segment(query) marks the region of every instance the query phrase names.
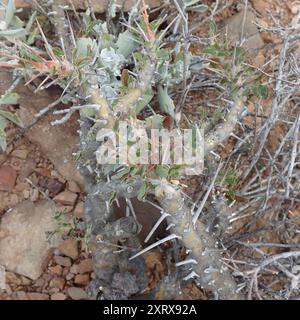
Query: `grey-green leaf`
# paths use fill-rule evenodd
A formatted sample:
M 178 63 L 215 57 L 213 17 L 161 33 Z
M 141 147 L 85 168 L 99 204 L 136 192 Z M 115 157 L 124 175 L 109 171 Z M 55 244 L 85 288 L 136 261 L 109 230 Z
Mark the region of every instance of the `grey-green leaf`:
M 9 0 L 6 7 L 5 20 L 6 26 L 8 26 L 11 22 L 14 16 L 16 9 L 15 10 L 14 0 Z
M 142 201 L 144 198 L 146 193 L 147 187 L 146 181 L 145 183 L 144 181 L 140 189 L 139 190 L 138 194 L 137 196 L 138 200 Z
M 0 36 L 7 37 L 11 37 L 20 38 L 26 36 L 27 33 L 25 29 L 21 28 L 19 29 L 5 30 L 1 30 L 0 32 Z
M 4 96 L 0 98 L 0 105 L 9 104 L 16 104 L 18 103 L 19 95 L 16 93 L 9 93 L 11 94 L 4 95 Z
M 187 8 L 186 10 L 189 11 L 195 12 L 202 13 L 206 12 L 208 10 L 208 6 L 206 5 L 201 4 L 199 5 L 192 6 Z
M 120 54 L 121 54 L 126 58 L 135 50 L 138 45 L 137 41 L 135 39 L 133 34 L 127 30 L 124 32 L 119 34 L 119 35 L 118 39 L 116 43 L 117 47 L 117 53 Z
M 175 106 L 173 101 L 168 94 L 167 89 L 168 88 L 161 86 L 163 85 L 158 85 L 158 100 L 161 111 L 166 113 L 170 115 L 173 119 L 175 116 Z
M 22 126 L 21 120 L 14 114 L 10 112 L 2 110 L 0 110 L 0 116 L 1 116 L 6 119 L 14 123 L 19 126 Z
M 5 119 L 4 118 L 0 116 L 0 149 L 3 151 L 5 151 L 7 146 L 6 139 L 5 128 L 7 123 Z
M 138 102 L 135 107 L 135 114 L 139 114 L 140 111 L 144 109 L 145 106 L 151 101 L 153 97 L 153 93 L 150 87 L 144 94 L 140 100 Z
M 78 59 L 82 59 L 87 57 L 91 51 L 91 50 L 93 47 L 93 40 L 90 38 L 86 38 L 82 37 L 77 40 L 77 44 L 76 58 Z

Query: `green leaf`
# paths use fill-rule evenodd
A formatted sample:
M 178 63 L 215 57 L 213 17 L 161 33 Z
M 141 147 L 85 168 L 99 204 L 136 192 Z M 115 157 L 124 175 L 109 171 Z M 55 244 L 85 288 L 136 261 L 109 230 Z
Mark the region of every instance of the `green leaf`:
M 158 85 L 158 94 L 157 96 L 159 104 L 161 111 L 166 113 L 170 115 L 173 119 L 175 116 L 175 106 L 173 101 L 169 96 L 167 90 L 167 88 L 162 86 L 163 85 Z
M 124 167 L 115 174 L 111 176 L 112 181 L 113 180 L 117 180 L 121 178 L 125 175 L 129 173 L 131 169 L 131 168 L 127 166 L 125 167 Z
M 116 191 L 112 192 L 112 193 L 110 197 L 108 203 L 109 201 L 109 205 L 113 205 L 112 204 L 117 197 L 117 192 Z
M 37 13 L 35 10 L 31 15 L 29 20 L 26 25 L 26 31 L 29 32 L 30 32 L 30 30 L 35 20 Z
M 212 20 L 211 19 L 208 23 L 209 30 L 209 34 L 210 36 L 214 36 L 217 32 L 217 27 L 216 23 Z
M 163 122 L 165 118 L 166 117 L 161 116 L 161 115 L 156 114 L 152 116 L 146 118 L 146 128 L 151 129 L 162 129 L 163 127 Z
M 59 57 L 63 57 L 64 55 L 64 53 L 62 49 L 58 47 L 53 47 L 52 50 L 55 56 Z
M 164 178 L 168 177 L 169 169 L 168 167 L 161 165 L 157 165 L 155 169 L 156 172 L 160 178 Z
M 200 0 L 183 0 L 185 7 L 187 7 L 197 4 Z
M 80 111 L 80 113 L 85 115 L 85 116 L 94 118 L 97 114 L 97 110 L 94 108 L 82 108 Z
M 135 114 L 139 114 L 140 111 L 143 110 L 146 105 L 152 100 L 153 96 L 154 96 L 151 88 L 150 88 L 146 90 L 144 94 L 138 102 L 135 107 Z
M 3 152 L 6 150 L 7 145 L 6 140 L 6 136 L 5 129 L 7 122 L 4 118 L 0 116 L 0 147 Z
M 185 10 L 195 12 L 202 13 L 206 12 L 208 10 L 208 6 L 203 4 L 199 5 L 197 5 L 186 8 L 188 9 Z
M 76 53 L 75 55 L 76 59 L 80 60 L 85 58 L 89 56 L 91 52 L 91 50 L 93 46 L 93 40 L 90 38 L 83 38 L 85 37 L 77 39 L 77 48 Z
M 21 28 L 20 29 L 8 30 L 4 30 L 0 31 L 0 36 L 7 37 L 13 37 L 20 38 L 26 36 L 27 33 L 25 29 Z
M 132 54 L 135 49 L 137 48 L 138 44 L 133 34 L 127 30 L 124 32 L 119 34 L 118 39 L 116 43 L 117 47 L 117 51 L 115 51 L 119 54 L 121 54 L 126 58 L 131 54 Z
M 180 174 L 182 167 L 181 165 L 176 165 L 172 166 L 169 170 L 169 176 L 172 177 L 179 177 L 180 175 Z
M 15 115 L 13 113 L 6 111 L 0 110 L 0 116 L 1 116 L 6 119 L 14 123 L 19 126 L 22 126 L 21 120 Z
M 260 84 L 256 84 L 252 86 L 252 91 L 254 95 L 260 97 L 258 98 L 266 99 L 268 96 L 268 87 Z
M 18 103 L 19 95 L 16 93 L 11 93 L 6 95 L 1 98 L 0 99 L 0 105 L 7 104 L 16 104 Z
M 14 16 L 16 9 L 14 4 L 14 0 L 9 0 L 6 7 L 5 18 L 5 22 L 7 26 L 10 24 Z
M 24 27 L 24 23 L 18 16 L 14 16 L 12 19 L 11 23 L 9 24 L 14 28 L 12 29 L 16 29 L 23 28 Z
M 141 187 L 138 192 L 137 199 L 138 197 L 138 200 L 142 201 L 145 197 L 146 192 L 147 188 L 147 186 L 146 182 L 143 182 L 142 186 Z

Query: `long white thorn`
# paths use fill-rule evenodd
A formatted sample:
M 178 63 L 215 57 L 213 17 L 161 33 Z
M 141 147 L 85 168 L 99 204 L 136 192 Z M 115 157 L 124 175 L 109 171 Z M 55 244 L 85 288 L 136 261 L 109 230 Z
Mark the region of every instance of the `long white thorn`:
M 175 264 L 176 267 L 188 264 L 198 264 L 198 262 L 194 259 L 189 259 L 182 261 Z
M 140 252 L 129 258 L 129 260 L 131 260 L 137 257 L 154 248 L 167 241 L 169 241 L 178 238 L 178 239 L 182 238 L 174 234 L 172 234 L 156 242 L 142 250 Z
M 170 216 L 171 215 L 165 212 L 161 216 L 157 221 L 145 239 L 144 242 L 147 243 L 153 234 L 156 230 L 166 217 Z
M 190 279 L 195 277 L 199 277 L 199 275 L 194 271 L 193 271 L 185 277 L 182 279 L 186 281 Z

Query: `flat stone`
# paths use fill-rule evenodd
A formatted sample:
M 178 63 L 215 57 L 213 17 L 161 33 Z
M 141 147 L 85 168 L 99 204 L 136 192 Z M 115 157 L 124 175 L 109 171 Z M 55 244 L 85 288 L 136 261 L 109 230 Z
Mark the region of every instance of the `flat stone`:
M 49 296 L 48 294 L 33 292 L 28 292 L 27 295 L 29 298 L 29 300 L 49 300 Z
M 65 285 L 65 279 L 60 277 L 56 277 L 54 278 L 50 281 L 49 286 L 53 288 L 57 288 L 61 290 L 63 290 L 63 289 Z
M 55 219 L 56 208 L 53 204 L 45 200 L 39 201 L 35 205 L 30 201 L 26 200 L 12 210 L 5 213 L 2 218 L 0 226 L 0 263 L 8 270 L 25 276 L 35 281 L 41 274 L 53 248 L 59 245 L 61 238 L 56 231 L 59 228 Z M 46 236 L 50 234 L 53 235 L 49 238 Z
M 245 40 L 242 46 L 249 50 L 254 50 L 262 48 L 264 46 L 264 42 L 261 37 L 258 29 L 254 23 L 255 17 L 252 12 L 248 10 L 246 16 L 245 23 L 243 28 L 242 27 L 244 20 L 244 10 L 243 10 L 226 20 L 225 27 L 227 30 L 228 37 L 233 46 L 240 42 L 241 34 L 243 30 L 243 36 Z
M 4 165 L 0 167 L 0 190 L 3 191 L 12 191 L 13 188 L 15 184 L 17 176 L 16 170 L 15 170 L 10 166 Z
M 30 191 L 30 199 L 32 202 L 36 202 L 39 198 L 39 190 L 35 188 L 32 188 Z
M 61 274 L 62 276 L 63 269 L 61 265 L 55 265 L 57 266 L 50 267 L 48 268 L 51 273 L 52 271 L 52 273 L 60 276 Z
M 62 254 L 73 259 L 73 260 L 77 259 L 79 255 L 78 248 L 78 242 L 76 239 L 70 238 L 65 240 L 59 245 L 59 247 L 58 248 L 61 254 Z
M 77 285 L 81 285 L 85 286 L 89 284 L 90 279 L 88 274 L 79 274 L 75 276 L 74 283 Z
M 71 266 L 71 262 L 70 258 L 66 257 L 58 256 L 54 256 L 54 261 L 58 264 L 65 267 L 69 267 Z
M 74 300 L 84 300 L 88 299 L 88 295 L 87 294 L 82 288 L 74 287 L 69 287 L 67 291 L 70 297 Z
M 78 196 L 77 194 L 67 190 L 60 193 L 53 198 L 54 201 L 60 204 L 65 205 L 69 205 L 73 206 L 74 205 L 76 201 Z
M 58 292 L 51 295 L 51 300 L 66 300 L 66 298 L 67 298 L 65 294 Z
M 14 158 L 15 157 L 25 160 L 27 158 L 28 154 L 30 151 L 27 149 L 15 149 L 17 150 L 13 150 L 11 154 Z
M 69 191 L 76 193 L 80 193 L 81 191 L 81 190 L 77 183 L 76 182 L 71 180 L 72 181 L 68 181 L 68 183 L 67 187 Z
M 22 281 L 20 277 L 14 273 L 12 272 L 6 272 L 5 277 L 6 275 L 6 282 L 17 285 L 21 285 Z
M 17 291 L 16 294 L 16 298 L 19 300 L 29 300 L 28 296 L 27 296 L 26 292 L 22 291 Z
M 74 216 L 80 219 L 84 219 L 84 203 L 83 201 L 79 201 L 76 205 L 74 210 L 73 212 Z
M 84 274 L 85 273 L 89 273 L 93 271 L 93 266 L 92 259 L 84 259 L 86 260 L 82 260 L 79 264 L 75 265 L 74 265 L 76 272 L 73 272 L 74 273 Z M 72 270 L 70 271 L 72 272 Z
M 68 180 L 72 180 L 77 181 L 78 185 L 83 186 L 83 179 L 80 174 L 73 154 L 78 150 L 79 142 L 79 136 L 77 131 L 79 130 L 78 115 L 75 114 L 63 125 L 52 126 L 51 123 L 58 118 L 50 113 L 45 116 L 37 123 L 27 131 L 25 135 L 30 141 L 39 146 L 41 150 L 51 161 L 58 172 Z M 60 96 L 61 91 L 51 87 L 49 90 L 44 90 L 34 94 L 28 87 L 24 87 L 23 83 L 21 83 L 17 88 L 17 92 L 20 96 L 19 101 L 19 107 L 17 114 L 25 126 L 31 124 L 34 117 L 40 110 L 47 106 Z
M 66 280 L 68 281 L 74 278 L 75 275 L 71 273 L 68 273 L 66 276 Z

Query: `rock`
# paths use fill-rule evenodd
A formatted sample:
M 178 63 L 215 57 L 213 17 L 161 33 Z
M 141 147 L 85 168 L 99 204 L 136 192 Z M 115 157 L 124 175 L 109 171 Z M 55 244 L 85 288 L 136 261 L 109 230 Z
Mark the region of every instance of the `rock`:
M 70 273 L 66 275 L 66 280 L 68 281 L 74 278 L 74 274 Z
M 45 282 L 46 281 L 42 278 L 38 278 L 40 279 L 37 279 L 33 285 L 33 287 L 35 287 L 40 288 L 44 286 Z
M 89 273 L 93 271 L 93 268 L 92 259 L 84 259 L 86 260 L 82 260 L 79 264 L 75 265 L 73 270 L 76 272 L 72 272 L 72 269 L 71 267 L 71 272 L 73 273 L 77 273 L 81 274 L 85 273 Z
M 73 214 L 76 215 L 74 216 L 80 219 L 84 219 L 84 203 L 83 201 L 79 201 L 75 207 L 74 212 L 73 210 Z
M 52 287 L 57 288 L 61 290 L 63 290 L 63 289 L 65 285 L 65 279 L 60 277 L 55 277 L 57 278 L 54 278 L 50 281 L 49 286 Z
M 63 269 L 61 265 L 57 265 L 53 267 L 50 267 L 48 268 L 50 272 L 54 273 L 55 274 L 60 276 L 61 274 L 62 276 Z
M 65 240 L 59 245 L 59 247 L 58 248 L 61 254 L 62 254 L 73 259 L 73 260 L 77 259 L 79 254 L 78 251 L 78 242 L 76 239 L 70 238 Z
M 32 143 L 37 145 L 50 160 L 58 172 L 68 180 L 74 180 L 81 186 L 83 186 L 83 179 L 78 170 L 76 162 L 73 155 L 78 150 L 79 138 L 77 130 L 79 130 L 78 115 L 74 114 L 64 125 L 51 126 L 51 122 L 58 118 L 51 113 L 49 113 L 27 131 L 25 135 Z M 17 92 L 20 96 L 19 101 L 19 108 L 17 113 L 24 125 L 27 126 L 32 123 L 32 119 L 34 119 L 34 115 L 38 113 L 41 109 L 47 106 L 60 96 L 61 91 L 56 88 L 51 88 L 47 90 L 40 91 L 35 94 L 21 83 L 17 88 Z
M 30 190 L 30 199 L 32 202 L 36 202 L 39 198 L 39 193 L 38 189 L 34 188 Z
M 22 285 L 28 286 L 31 285 L 32 281 L 26 277 L 22 276 L 21 275 L 21 279 Z
M 58 212 L 63 213 L 63 214 L 72 212 L 74 207 L 72 206 L 68 206 L 60 205 L 58 209 Z
M 60 193 L 52 199 L 56 202 L 63 205 L 69 205 L 73 206 L 74 205 L 76 201 L 78 196 L 77 194 L 67 190 Z
M 25 160 L 27 158 L 29 151 L 28 149 L 15 149 L 17 150 L 13 150 L 11 154 L 14 158 L 15 157 Z
M 30 195 L 30 191 L 29 190 L 25 190 L 24 189 L 23 194 L 24 199 L 29 199 Z
M 49 291 L 47 293 L 51 295 L 55 293 L 57 293 L 61 291 L 57 288 L 49 288 Z
M 241 35 L 242 29 L 243 31 L 243 36 L 245 40 L 242 46 L 249 50 L 254 50 L 262 48 L 264 46 L 264 42 L 261 37 L 257 28 L 253 21 L 255 21 L 255 17 L 253 13 L 248 10 L 246 16 L 245 23 L 243 28 L 242 27 L 244 16 L 244 12 L 243 10 L 226 20 L 225 24 L 229 40 L 231 41 L 233 45 L 240 42 Z
M 51 300 L 66 300 L 66 298 L 67 298 L 65 294 L 58 292 L 59 293 L 55 293 L 51 295 Z
M 49 256 L 51 249 L 58 246 L 61 240 L 59 235 L 54 233 L 49 240 L 46 235 L 55 232 L 58 228 L 55 218 L 56 209 L 53 204 L 45 200 L 38 202 L 34 205 L 31 201 L 26 200 L 10 211 L 5 213 L 2 218 L 0 225 L 0 263 L 8 270 L 25 276 L 35 281 L 41 275 L 46 261 Z
M 15 7 L 18 8 L 27 8 L 31 7 L 31 2 L 33 1 L 29 0 L 16 0 L 14 1 L 15 3 Z
M 79 274 L 75 276 L 74 283 L 78 285 L 82 285 L 85 286 L 89 284 L 90 279 L 88 274 Z
M 70 267 L 64 267 L 63 274 L 64 278 L 69 272 L 70 270 Z
M 9 166 L 4 165 L 0 167 L 0 190 L 5 191 L 12 191 L 16 181 L 17 175 L 16 171 L 11 167 Z
M 9 88 L 12 81 L 12 72 L 8 71 L 4 69 L 1 69 L 0 72 L 0 96 L 2 96 L 8 88 Z M 0 10 L 0 21 L 1 19 L 1 15 L 5 12 L 2 10 Z
M 66 257 L 58 256 L 54 256 L 54 261 L 58 264 L 65 267 L 69 267 L 71 266 L 71 262 L 70 258 Z
M 17 195 L 15 194 L 11 194 L 9 197 L 9 204 L 11 208 L 16 206 L 19 202 L 19 199 Z
M 38 186 L 42 188 L 46 191 L 47 190 L 48 190 L 51 197 L 55 196 L 64 190 L 65 184 L 61 182 L 56 179 L 53 179 L 46 176 L 40 176 L 38 182 Z
M 22 291 L 18 291 L 17 290 L 16 295 L 17 300 L 29 300 L 28 296 L 27 296 L 26 292 Z
M 268 5 L 265 0 L 251 0 L 252 5 L 256 11 L 260 14 L 267 14 L 267 11 Z
M 27 295 L 29 298 L 29 300 L 49 300 L 49 296 L 50 295 L 41 293 L 33 292 L 28 292 Z
M 76 193 L 80 193 L 81 191 L 80 187 L 78 185 L 75 181 L 68 181 L 68 185 L 67 187 L 69 191 Z
M 74 287 L 69 287 L 67 291 L 70 297 L 74 300 L 84 300 L 88 299 L 88 295 L 87 294 L 82 288 Z
M 6 282 L 9 283 L 17 285 L 21 285 L 22 281 L 19 276 L 18 277 L 15 273 L 11 272 L 6 272 L 5 277 L 6 275 Z
M 33 172 L 35 168 L 37 163 L 35 159 L 31 157 L 28 157 L 23 165 L 22 165 L 19 176 L 20 181 L 22 181 L 26 178 Z
M 16 184 L 14 188 L 15 191 L 20 192 L 24 192 L 25 190 L 29 191 L 30 187 L 28 183 L 24 182 L 20 182 Z

